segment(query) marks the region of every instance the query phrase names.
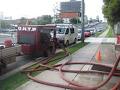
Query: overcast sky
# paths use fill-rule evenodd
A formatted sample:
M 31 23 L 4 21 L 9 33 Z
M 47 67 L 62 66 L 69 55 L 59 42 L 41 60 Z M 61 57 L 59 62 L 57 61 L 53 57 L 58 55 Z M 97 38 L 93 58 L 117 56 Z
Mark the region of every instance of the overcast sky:
M 0 0 L 0 12 L 3 12 L 4 16 L 12 16 L 14 19 L 22 17 L 27 17 L 32 18 L 30 17 L 35 17 L 47 14 L 53 15 L 53 10 L 55 6 L 55 5 L 59 5 L 60 2 L 65 1 L 70 1 L 68 0 Z M 85 0 L 86 10 L 85 12 L 89 19 L 90 18 L 96 18 L 97 14 L 101 19 L 103 19 L 102 10 L 103 0 Z

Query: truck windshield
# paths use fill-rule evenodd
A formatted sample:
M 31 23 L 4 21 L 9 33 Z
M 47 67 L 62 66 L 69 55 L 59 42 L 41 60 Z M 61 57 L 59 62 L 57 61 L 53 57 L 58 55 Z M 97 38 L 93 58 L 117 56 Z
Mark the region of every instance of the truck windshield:
M 64 34 L 65 32 L 65 28 L 58 28 L 56 32 L 58 34 Z

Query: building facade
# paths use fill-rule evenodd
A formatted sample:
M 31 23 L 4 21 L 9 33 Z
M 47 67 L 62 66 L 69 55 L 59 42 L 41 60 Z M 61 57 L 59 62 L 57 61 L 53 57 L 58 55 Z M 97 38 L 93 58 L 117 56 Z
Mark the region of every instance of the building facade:
M 68 2 L 61 2 L 60 5 L 60 12 L 59 16 L 63 21 L 64 19 L 64 23 L 70 23 L 70 19 L 75 18 L 80 19 L 81 15 L 81 1 L 72 0 Z

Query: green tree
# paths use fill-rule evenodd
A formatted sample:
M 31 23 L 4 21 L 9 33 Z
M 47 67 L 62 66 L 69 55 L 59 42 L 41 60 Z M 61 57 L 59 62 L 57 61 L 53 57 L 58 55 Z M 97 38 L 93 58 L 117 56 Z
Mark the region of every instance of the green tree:
M 32 19 L 31 22 L 32 25 L 38 25 L 37 20 L 38 19 Z
M 78 24 L 82 22 L 77 18 L 72 18 L 71 20 L 70 18 L 70 23 L 74 24 Z
M 104 3 L 103 10 L 104 17 L 107 18 L 108 23 L 112 26 L 118 22 L 120 21 L 120 0 L 103 0 Z
M 10 27 L 10 23 L 9 25 L 6 21 L 2 20 L 0 22 L 0 28 L 5 29 L 11 28 Z
M 37 18 L 37 23 L 38 25 L 51 24 L 52 22 L 52 17 L 49 15 L 44 15 L 42 16 Z
M 22 16 L 19 20 L 19 24 L 21 25 L 25 25 L 27 21 L 27 18 L 23 17 Z
M 40 25 L 51 24 L 52 20 L 52 17 L 49 15 L 43 15 L 43 16 L 31 19 L 26 19 L 28 18 L 22 17 L 19 21 L 20 26 L 21 25 L 25 25 L 26 23 L 34 25 Z
M 57 23 L 63 23 L 63 20 L 62 19 L 58 19 L 54 22 Z

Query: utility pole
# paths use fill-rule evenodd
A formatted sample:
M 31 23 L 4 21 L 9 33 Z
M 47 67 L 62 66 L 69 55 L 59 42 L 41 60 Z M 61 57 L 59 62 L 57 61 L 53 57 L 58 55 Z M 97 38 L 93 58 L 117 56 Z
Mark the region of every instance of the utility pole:
M 85 5 L 84 0 L 82 0 L 82 9 L 81 16 L 82 20 L 81 18 L 82 28 L 82 38 L 81 39 L 84 44 L 84 38 L 85 40 L 84 35 L 84 17 L 85 9 Z
M 0 20 L 0 30 L 1 28 L 1 18 Z

